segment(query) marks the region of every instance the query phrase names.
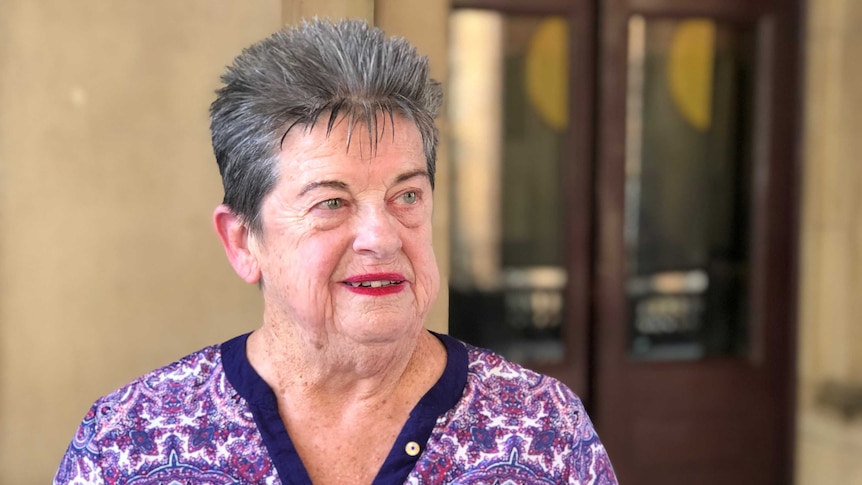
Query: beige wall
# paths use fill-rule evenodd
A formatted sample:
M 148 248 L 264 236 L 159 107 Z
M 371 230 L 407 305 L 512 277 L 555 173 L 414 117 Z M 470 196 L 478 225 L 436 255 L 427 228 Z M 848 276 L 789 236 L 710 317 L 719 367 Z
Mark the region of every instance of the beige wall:
M 94 399 L 146 371 L 169 362 L 200 347 L 253 328 L 259 320 L 258 294 L 234 276 L 210 227 L 210 211 L 221 201 L 220 183 L 208 140 L 207 109 L 220 72 L 240 48 L 280 26 L 280 1 L 233 2 L 208 0 L 89 1 L 41 0 L 0 0 L 0 189 L 0 443 L 0 484 L 48 483 L 75 428 Z
M 211 210 L 221 201 L 220 184 L 207 133 L 207 109 L 222 69 L 243 46 L 280 26 L 280 2 L 175 1 L 71 2 L 60 0 L 0 0 L 0 230 L 0 437 L 0 483 L 32 484 L 49 482 L 73 431 L 94 399 L 146 371 L 169 362 L 200 347 L 253 328 L 259 317 L 257 291 L 241 283 L 233 274 L 209 225 Z
M 210 226 L 210 211 L 220 202 L 221 187 L 209 144 L 207 110 L 223 67 L 245 46 L 301 16 L 359 16 L 370 19 L 379 11 L 381 24 L 415 41 L 423 53 L 430 54 L 437 78 L 445 76 L 445 2 L 346 0 L 163 0 L 133 1 L 0 0 L 0 431 L 0 484 L 48 483 L 74 431 L 92 401 L 138 375 L 204 346 L 252 329 L 259 323 L 260 305 L 256 289 L 241 282 L 231 271 Z M 445 147 L 442 151 L 435 219 L 437 250 L 444 276 L 448 265 L 445 225 L 446 171 Z M 445 287 L 429 326 L 446 329 Z
M 800 337 L 797 483 L 801 485 L 832 483 L 862 485 L 862 415 L 847 421 L 832 409 L 819 403 L 817 397 L 824 383 L 829 381 L 862 387 L 862 211 L 862 105 L 862 3 L 857 0 L 809 0 L 806 53 L 803 174 L 802 249 L 800 284 Z
M 375 0 L 282 0 L 283 10 L 282 19 L 285 24 L 294 24 L 305 18 L 314 17 L 345 18 L 362 18 L 373 22 L 375 4 Z

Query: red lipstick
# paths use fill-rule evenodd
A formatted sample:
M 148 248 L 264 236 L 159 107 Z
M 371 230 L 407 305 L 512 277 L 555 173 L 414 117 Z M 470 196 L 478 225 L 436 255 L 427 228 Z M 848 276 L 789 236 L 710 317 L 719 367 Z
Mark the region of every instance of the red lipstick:
M 373 296 L 384 296 L 398 293 L 405 288 L 405 278 L 402 274 L 394 273 L 373 273 L 353 276 L 347 279 L 342 282 L 349 291 L 359 294 Z

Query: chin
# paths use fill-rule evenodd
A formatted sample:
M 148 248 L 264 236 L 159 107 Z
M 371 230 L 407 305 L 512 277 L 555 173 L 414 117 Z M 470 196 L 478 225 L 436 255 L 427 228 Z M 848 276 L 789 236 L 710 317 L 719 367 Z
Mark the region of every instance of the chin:
M 380 343 L 395 342 L 415 336 L 423 327 L 423 322 L 410 318 L 411 322 L 407 322 L 401 313 L 400 318 L 393 318 L 391 315 L 386 318 L 368 318 L 367 314 L 359 325 L 344 328 L 344 333 L 352 335 L 355 340 L 361 341 L 367 343 Z

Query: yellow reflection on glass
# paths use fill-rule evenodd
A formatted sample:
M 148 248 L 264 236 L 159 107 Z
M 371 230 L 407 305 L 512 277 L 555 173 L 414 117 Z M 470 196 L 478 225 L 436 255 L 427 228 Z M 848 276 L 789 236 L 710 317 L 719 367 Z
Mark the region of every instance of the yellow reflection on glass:
M 712 94 L 715 45 L 715 23 L 709 19 L 685 20 L 677 25 L 671 42 L 667 70 L 672 97 L 682 116 L 697 129 L 704 132 L 709 129 L 712 113 Z
M 542 119 L 555 130 L 561 131 L 567 126 L 568 110 L 568 24 L 564 19 L 557 17 L 542 21 L 530 40 L 526 57 L 526 86 L 528 98 Z

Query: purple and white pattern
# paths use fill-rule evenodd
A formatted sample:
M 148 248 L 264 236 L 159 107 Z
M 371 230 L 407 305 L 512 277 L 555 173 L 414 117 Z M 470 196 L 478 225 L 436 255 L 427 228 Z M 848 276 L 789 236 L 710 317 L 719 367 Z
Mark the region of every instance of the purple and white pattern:
M 135 380 L 127 386 L 97 401 L 87 414 L 66 453 L 53 484 L 128 484 L 143 485 L 166 484 L 200 485 L 253 484 L 278 484 L 292 481 L 278 477 L 249 406 L 228 381 L 222 368 L 220 346 L 209 347 Z M 467 383 L 457 406 L 440 416 L 406 484 L 548 484 L 617 485 L 609 459 L 578 398 L 560 382 L 524 369 L 488 351 L 466 345 L 468 358 Z
M 411 484 L 451 484 L 468 485 L 491 484 L 565 484 L 616 485 L 617 481 L 607 455 L 580 401 L 572 391 L 558 381 L 525 369 L 485 350 L 467 346 L 469 367 L 465 392 L 458 405 L 439 419 L 422 457 L 407 482 Z
M 250 411 L 227 381 L 220 364 L 220 350 L 212 345 L 173 364 L 142 377 L 96 402 L 85 417 L 63 460 L 54 480 L 54 484 L 213 484 L 279 483 Z

